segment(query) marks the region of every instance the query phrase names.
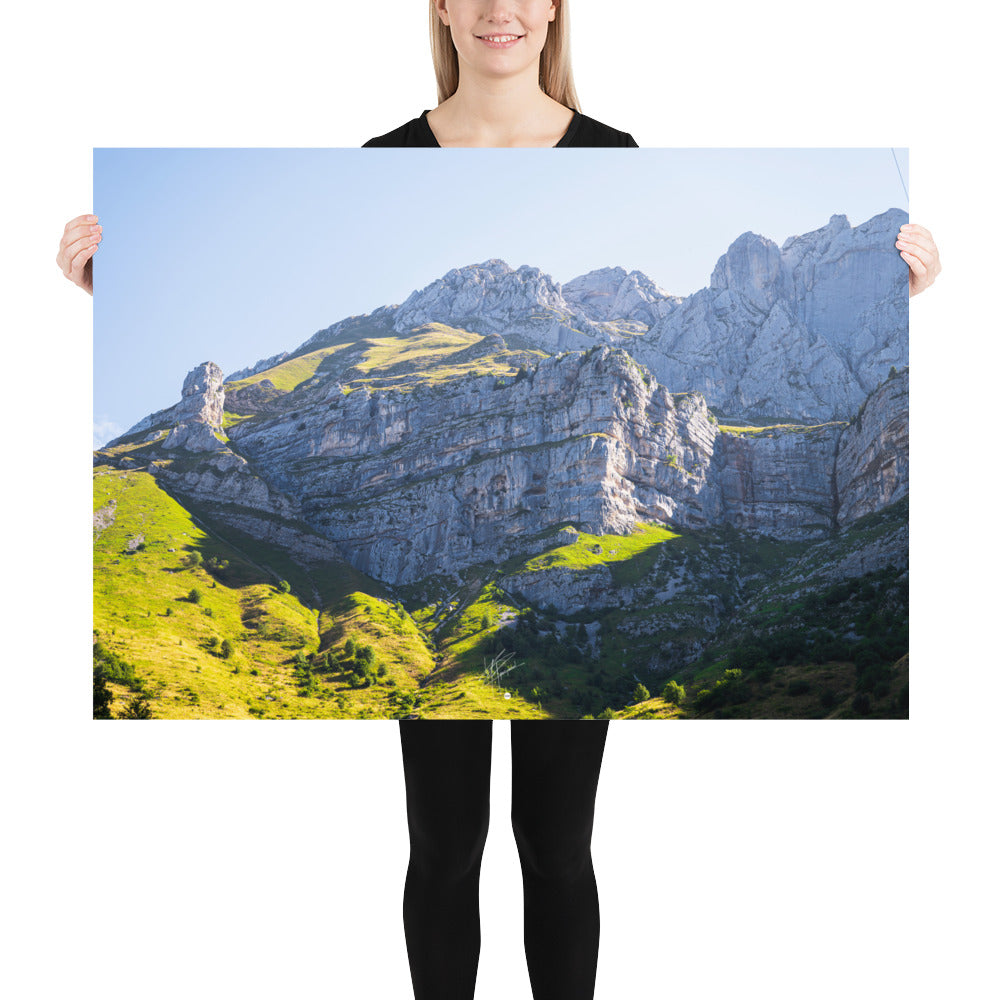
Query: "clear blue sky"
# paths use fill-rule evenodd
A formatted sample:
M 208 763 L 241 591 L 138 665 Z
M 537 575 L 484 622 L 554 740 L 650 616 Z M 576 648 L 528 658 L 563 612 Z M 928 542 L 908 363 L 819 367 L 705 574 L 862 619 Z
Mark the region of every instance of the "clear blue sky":
M 890 149 L 584 149 L 577 150 L 419 149 L 96 149 L 94 153 L 94 205 L 105 233 L 95 260 L 94 432 L 95 448 L 147 414 L 178 401 L 184 375 L 199 362 L 213 360 L 228 373 L 298 344 L 339 319 L 397 302 L 452 268 L 495 257 L 538 267 L 561 282 L 606 265 L 642 270 L 669 293 L 687 295 L 706 285 L 717 260 L 737 236 L 750 229 L 777 242 L 823 226 L 832 214 L 845 214 L 854 226 L 892 207 L 909 207 Z M 896 150 L 903 177 L 907 179 L 907 150 Z

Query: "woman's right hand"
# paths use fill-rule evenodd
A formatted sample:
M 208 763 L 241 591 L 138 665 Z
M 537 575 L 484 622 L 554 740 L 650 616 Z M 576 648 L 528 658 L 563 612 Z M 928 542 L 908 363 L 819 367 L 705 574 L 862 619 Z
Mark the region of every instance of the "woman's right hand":
M 81 215 L 67 223 L 60 244 L 56 260 L 58 265 L 66 277 L 92 295 L 93 291 L 92 270 L 92 258 L 101 240 L 102 227 L 97 224 L 97 215 Z

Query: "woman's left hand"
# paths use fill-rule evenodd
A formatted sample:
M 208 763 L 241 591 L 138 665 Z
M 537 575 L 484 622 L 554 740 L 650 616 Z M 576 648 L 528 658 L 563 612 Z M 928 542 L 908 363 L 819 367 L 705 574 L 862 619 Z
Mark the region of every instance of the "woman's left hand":
M 921 226 L 909 223 L 902 225 L 895 245 L 900 251 L 901 256 L 910 268 L 909 279 L 909 293 L 910 297 L 920 293 L 932 284 L 941 271 L 939 254 L 930 231 Z

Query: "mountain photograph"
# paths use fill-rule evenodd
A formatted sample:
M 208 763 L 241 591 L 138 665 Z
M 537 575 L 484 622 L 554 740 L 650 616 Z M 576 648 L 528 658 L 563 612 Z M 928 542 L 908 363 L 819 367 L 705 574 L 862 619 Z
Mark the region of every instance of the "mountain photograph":
M 335 205 L 337 261 L 357 257 L 379 303 L 306 335 L 292 331 L 292 295 L 273 305 L 284 335 L 268 327 L 254 343 L 277 353 L 237 370 L 229 358 L 245 347 L 250 318 L 219 339 L 196 314 L 200 301 L 273 302 L 266 275 L 242 272 L 239 285 L 205 268 L 205 293 L 172 270 L 195 264 L 179 255 L 130 276 L 127 226 L 118 266 L 108 239 L 108 298 L 95 317 L 95 363 L 122 389 L 162 379 L 177 402 L 149 411 L 94 449 L 94 718 L 281 719 L 904 719 L 908 717 L 908 296 L 906 267 L 893 246 L 906 212 L 886 205 L 853 227 L 844 213 L 797 235 L 729 229 L 730 210 L 714 205 L 725 241 L 701 250 L 701 283 L 685 294 L 668 291 L 624 254 L 668 241 L 640 211 L 623 211 L 620 190 L 601 194 L 586 175 L 564 197 L 593 199 L 586 259 L 598 264 L 561 283 L 544 257 L 513 267 L 518 227 L 527 229 L 525 245 L 570 262 L 580 239 L 542 236 L 544 219 L 469 226 L 468 250 L 491 243 L 505 254 L 462 263 L 463 240 L 439 240 L 423 264 L 453 260 L 393 304 L 396 268 L 368 248 L 397 240 L 411 262 L 428 230 L 393 207 L 345 221 L 342 189 Z M 97 355 L 103 320 L 146 354 L 143 361 L 113 364 Z M 171 195 L 171 172 L 137 171 L 130 212 Z M 621 172 L 637 155 L 662 176 L 670 150 L 638 150 L 612 160 Z M 375 161 L 368 152 L 333 150 L 351 171 Z M 711 150 L 740 168 L 755 151 Z M 682 233 L 672 232 L 677 254 L 697 257 Z M 127 285 L 140 285 L 141 299 L 114 298 Z M 295 288 L 319 285 L 298 265 Z M 401 163 L 381 160 L 386 175 L 401 176 Z M 787 185 L 775 182 L 775 202 L 788 203 Z M 113 211 L 98 209 L 111 237 Z M 695 204 L 691 233 L 707 209 Z M 109 182 L 118 161 L 106 150 Z

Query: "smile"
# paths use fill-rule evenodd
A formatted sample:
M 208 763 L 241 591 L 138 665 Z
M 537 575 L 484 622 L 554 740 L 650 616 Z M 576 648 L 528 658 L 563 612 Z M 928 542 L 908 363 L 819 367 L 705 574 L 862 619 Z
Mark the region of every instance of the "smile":
M 476 36 L 482 42 L 490 47 L 497 48 L 507 48 L 514 44 L 524 37 L 523 35 L 503 34 L 498 35 Z

